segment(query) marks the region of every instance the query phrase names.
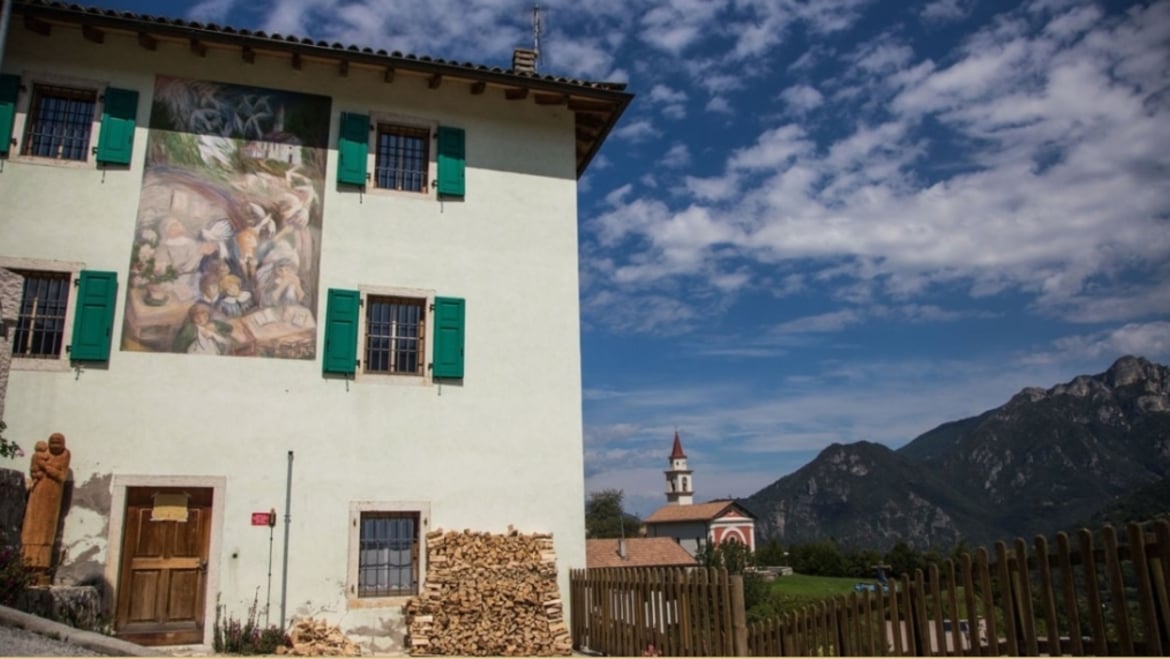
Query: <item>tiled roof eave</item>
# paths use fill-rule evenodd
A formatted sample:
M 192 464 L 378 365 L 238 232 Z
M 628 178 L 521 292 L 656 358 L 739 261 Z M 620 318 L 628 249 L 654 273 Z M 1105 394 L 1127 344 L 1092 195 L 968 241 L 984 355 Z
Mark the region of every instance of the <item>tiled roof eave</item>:
M 525 89 L 537 93 L 560 94 L 566 96 L 570 103 L 594 103 L 603 108 L 604 124 L 591 134 L 583 151 L 579 148 L 577 156 L 577 175 L 582 175 L 633 97 L 622 83 L 592 82 L 433 58 L 315 40 L 176 19 L 171 19 L 45 0 L 17 0 L 13 5 L 13 14 L 49 23 L 68 24 L 130 34 L 146 35 L 156 38 L 189 40 L 209 44 L 233 46 L 258 52 L 274 52 L 314 59 L 335 61 L 427 75 L 436 75 L 451 80 L 488 84 L 504 88 Z

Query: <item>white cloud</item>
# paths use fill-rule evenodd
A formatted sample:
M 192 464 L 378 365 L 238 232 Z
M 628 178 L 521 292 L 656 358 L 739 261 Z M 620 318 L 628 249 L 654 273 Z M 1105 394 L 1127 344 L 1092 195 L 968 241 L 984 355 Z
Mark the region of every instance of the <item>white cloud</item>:
M 1161 321 L 1145 323 L 1130 323 L 1111 329 L 1080 335 L 1066 336 L 1053 341 L 1051 349 L 1031 355 L 1026 358 L 1027 363 L 1044 364 L 1102 359 L 1113 359 L 1126 354 L 1140 356 L 1157 361 L 1164 361 L 1170 358 L 1170 322 Z
M 656 128 L 651 120 L 644 118 L 626 122 L 611 133 L 614 137 L 636 143 L 648 140 L 661 134 L 661 132 Z
M 926 4 L 919 14 L 926 22 L 951 22 L 963 19 L 968 15 L 971 9 L 970 2 L 963 0 L 936 0 Z
M 235 0 L 202 0 L 186 12 L 189 19 L 202 22 L 211 22 L 222 23 L 231 11 L 235 4 Z
M 660 165 L 670 168 L 681 168 L 691 163 L 691 155 L 689 149 L 686 144 L 679 143 L 672 146 L 658 161 Z
M 824 101 L 824 97 L 818 90 L 811 86 L 802 84 L 793 86 L 786 89 L 782 92 L 780 98 L 786 104 L 787 108 L 798 114 L 802 114 L 821 106 Z
M 754 142 L 731 151 L 720 175 L 685 177 L 682 192 L 691 198 L 644 223 L 624 223 L 605 238 L 617 250 L 613 272 L 635 277 L 644 290 L 702 290 L 748 261 L 763 269 L 794 262 L 833 273 L 821 280 L 835 298 L 866 304 L 882 294 L 903 302 L 939 286 L 966 287 L 974 297 L 1013 291 L 1031 296 L 1038 311 L 1076 320 L 1137 321 L 1170 307 L 1170 286 L 1153 283 L 1170 279 L 1155 268 L 1170 261 L 1170 232 L 1165 231 L 1170 195 L 1164 183 L 1170 168 L 1170 103 L 1160 101 L 1170 24 L 1170 2 L 1163 1 L 1106 21 L 1077 7 L 1034 15 L 1019 11 L 1005 15 L 962 43 L 943 67 L 928 60 L 914 61 L 909 50 L 886 37 L 856 54 L 876 69 L 899 66 L 902 74 L 886 76 L 860 90 L 864 102 L 884 97 L 882 122 L 863 115 L 832 140 L 810 135 L 802 125 L 771 123 Z M 701 214 L 717 230 L 706 233 L 722 247 L 700 240 L 669 244 L 662 239 L 682 211 Z M 924 306 L 917 311 L 923 319 L 941 314 Z M 926 120 L 936 128 L 929 134 L 918 130 Z
M 774 328 L 774 332 L 784 334 L 835 332 L 840 331 L 849 326 L 857 324 L 862 321 L 862 316 L 854 310 L 841 310 L 812 316 L 808 316 L 781 323 Z
M 721 96 L 715 96 L 709 100 L 705 107 L 706 111 L 714 113 L 730 114 L 734 114 L 734 111 L 727 99 Z

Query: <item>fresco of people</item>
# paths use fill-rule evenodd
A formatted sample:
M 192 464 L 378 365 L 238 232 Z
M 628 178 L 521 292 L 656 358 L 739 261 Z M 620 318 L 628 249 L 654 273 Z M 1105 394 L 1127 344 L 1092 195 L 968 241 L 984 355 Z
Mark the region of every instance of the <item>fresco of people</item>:
M 122 345 L 125 350 L 213 355 L 243 355 L 305 359 L 314 359 L 316 343 L 319 249 L 330 108 L 330 98 L 288 92 L 159 76 L 156 82 L 147 147 L 147 158 L 130 267 Z

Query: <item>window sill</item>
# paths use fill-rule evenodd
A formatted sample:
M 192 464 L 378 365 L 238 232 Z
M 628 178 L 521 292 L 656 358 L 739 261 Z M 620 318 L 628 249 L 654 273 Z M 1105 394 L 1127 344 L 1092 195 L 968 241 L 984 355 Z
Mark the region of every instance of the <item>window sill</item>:
M 27 155 L 13 154 L 10 158 L 10 162 L 43 166 L 58 167 L 76 169 L 95 169 L 96 165 L 96 161 L 91 158 L 84 160 L 78 160 L 54 158 Z
M 19 357 L 14 355 L 11 361 L 10 368 L 14 371 L 62 372 L 67 372 L 72 368 L 69 360 L 64 358 L 40 359 Z
M 400 608 L 406 605 L 413 595 L 407 596 L 381 597 L 347 597 L 347 609 L 367 609 L 390 608 Z

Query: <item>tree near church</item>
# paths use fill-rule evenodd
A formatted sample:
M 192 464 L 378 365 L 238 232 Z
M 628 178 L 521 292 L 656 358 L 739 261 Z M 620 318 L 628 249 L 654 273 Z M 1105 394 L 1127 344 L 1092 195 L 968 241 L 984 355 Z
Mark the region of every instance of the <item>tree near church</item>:
M 638 516 L 623 511 L 623 490 L 607 489 L 591 493 L 585 507 L 585 516 L 586 538 L 591 539 L 629 537 L 638 537 L 642 520 Z

